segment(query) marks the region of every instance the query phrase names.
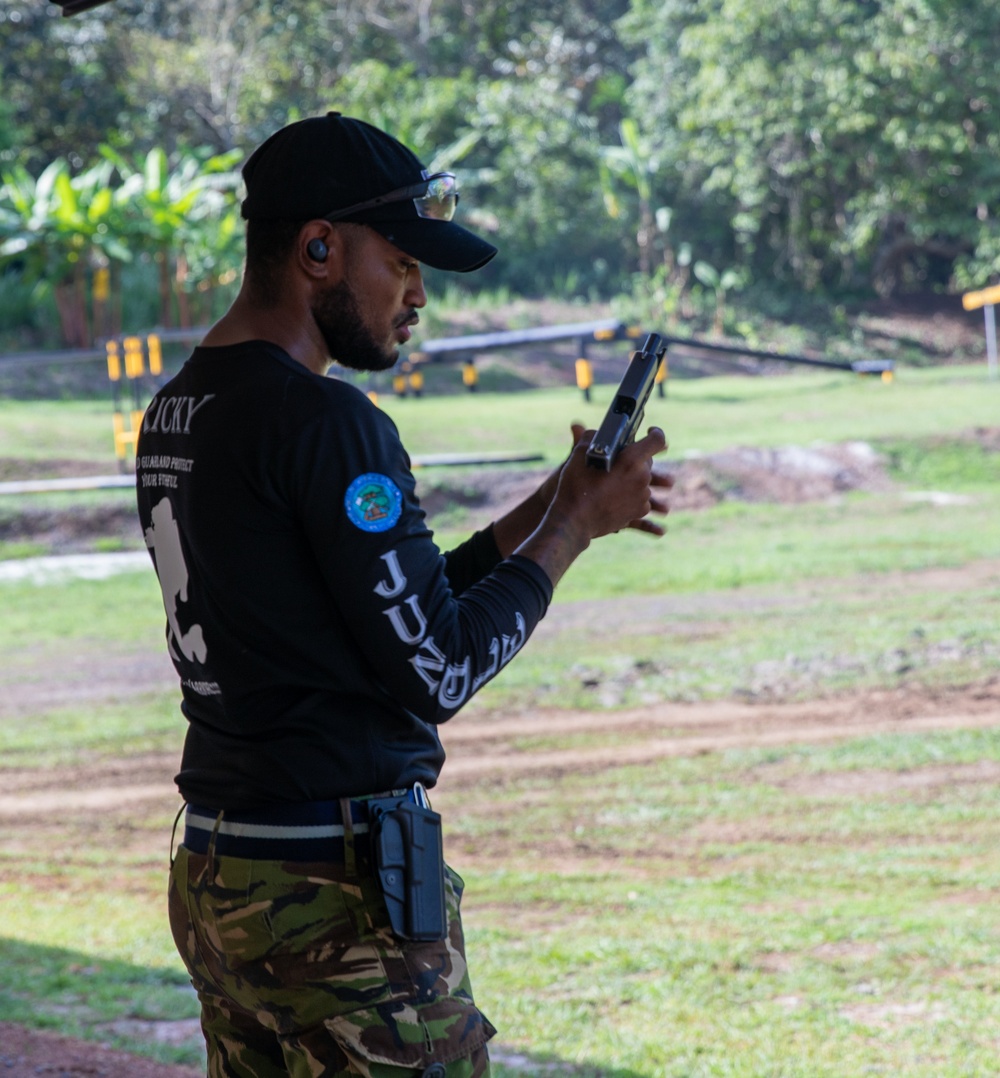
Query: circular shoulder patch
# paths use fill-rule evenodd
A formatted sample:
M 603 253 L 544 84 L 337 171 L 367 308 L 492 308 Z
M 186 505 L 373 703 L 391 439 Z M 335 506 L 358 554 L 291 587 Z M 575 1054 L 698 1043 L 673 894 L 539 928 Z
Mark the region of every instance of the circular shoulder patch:
M 378 473 L 366 473 L 356 478 L 350 485 L 345 496 L 345 507 L 349 520 L 361 530 L 372 533 L 386 531 L 398 523 L 402 510 L 402 495 L 400 489 L 388 476 Z

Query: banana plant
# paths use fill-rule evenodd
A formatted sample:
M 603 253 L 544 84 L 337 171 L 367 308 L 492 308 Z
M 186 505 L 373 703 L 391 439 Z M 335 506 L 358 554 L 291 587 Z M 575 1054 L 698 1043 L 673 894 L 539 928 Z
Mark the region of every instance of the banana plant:
M 700 283 L 713 292 L 715 303 L 713 326 L 713 333 L 720 336 L 723 331 L 726 299 L 729 292 L 741 290 L 747 284 L 747 275 L 742 269 L 728 268 L 721 272 L 706 261 L 700 260 L 693 265 L 693 273 Z
M 178 322 L 186 328 L 191 325 L 190 292 L 202 282 L 192 275 L 192 267 L 209 268 L 217 280 L 235 259 L 235 204 L 231 193 L 240 179 L 232 167 L 241 155 L 238 150 L 206 159 L 187 152 L 172 168 L 165 150 L 158 148 L 149 151 L 144 158 L 134 163 L 105 145 L 100 149 L 105 159 L 117 169 L 123 181 L 114 194 L 122 233 L 154 259 L 159 271 L 160 322 L 165 328 L 175 324 L 175 307 Z
M 16 261 L 27 280 L 35 282 L 40 295 L 51 287 L 58 312 L 64 341 L 71 347 L 86 347 L 92 343 L 92 321 L 87 307 L 94 273 L 111 260 L 127 261 L 131 255 L 112 227 L 113 195 L 109 185 L 113 167 L 105 161 L 73 177 L 67 160 L 60 158 L 50 163 L 36 179 L 23 166 L 16 164 L 0 176 L 0 262 Z
M 620 146 L 602 147 L 600 162 L 600 176 L 606 211 L 614 220 L 622 216 L 622 207 L 616 192 L 617 183 L 624 183 L 637 193 L 639 221 L 636 233 L 639 269 L 643 277 L 648 277 L 652 271 L 654 239 L 657 231 L 657 213 L 652 209 L 653 181 L 659 169 L 659 162 L 640 135 L 638 126 L 634 119 L 625 118 L 619 126 Z
M 205 191 L 197 219 L 190 219 L 178 254 L 175 274 L 176 292 L 182 325 L 203 324 L 216 317 L 213 300 L 219 287 L 229 285 L 238 278 L 241 269 L 243 250 L 243 233 L 242 222 L 234 200 L 218 191 Z

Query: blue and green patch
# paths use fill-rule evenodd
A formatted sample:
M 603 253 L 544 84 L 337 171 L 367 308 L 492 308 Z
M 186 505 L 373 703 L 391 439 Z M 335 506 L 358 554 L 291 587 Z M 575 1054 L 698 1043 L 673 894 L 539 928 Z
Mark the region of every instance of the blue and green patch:
M 373 533 L 386 531 L 398 523 L 402 510 L 402 495 L 400 489 L 389 477 L 379 473 L 365 473 L 354 480 L 349 487 L 345 496 L 345 507 L 349 520 L 362 531 Z

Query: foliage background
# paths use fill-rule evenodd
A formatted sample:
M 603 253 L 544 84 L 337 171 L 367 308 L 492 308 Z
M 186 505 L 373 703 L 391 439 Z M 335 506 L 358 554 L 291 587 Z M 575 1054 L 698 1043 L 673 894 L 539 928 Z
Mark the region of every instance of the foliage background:
M 75 173 L 94 167 L 105 143 L 133 165 L 154 150 L 166 152 L 173 168 L 187 156 L 242 155 L 286 121 L 334 107 L 385 126 L 436 166 L 456 168 L 464 185 L 464 220 L 497 236 L 503 253 L 472 287 L 603 298 L 641 286 L 670 310 L 690 291 L 748 288 L 841 296 L 986 285 L 1000 272 L 1000 154 L 995 45 L 1000 36 L 1000 9 L 984 0 L 781 0 L 763 9 L 751 0 L 537 0 L 504 0 L 484 7 L 467 0 L 121 0 L 66 20 L 44 0 L 0 0 L 0 162 L 5 176 L 17 165 L 36 177 L 59 158 Z

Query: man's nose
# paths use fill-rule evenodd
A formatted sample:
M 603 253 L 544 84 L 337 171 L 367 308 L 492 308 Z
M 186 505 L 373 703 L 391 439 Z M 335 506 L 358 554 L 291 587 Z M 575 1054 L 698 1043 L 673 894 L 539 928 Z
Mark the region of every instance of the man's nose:
M 427 302 L 427 298 L 419 265 L 410 271 L 410 276 L 407 284 L 406 301 L 411 305 L 418 308 L 424 307 Z

